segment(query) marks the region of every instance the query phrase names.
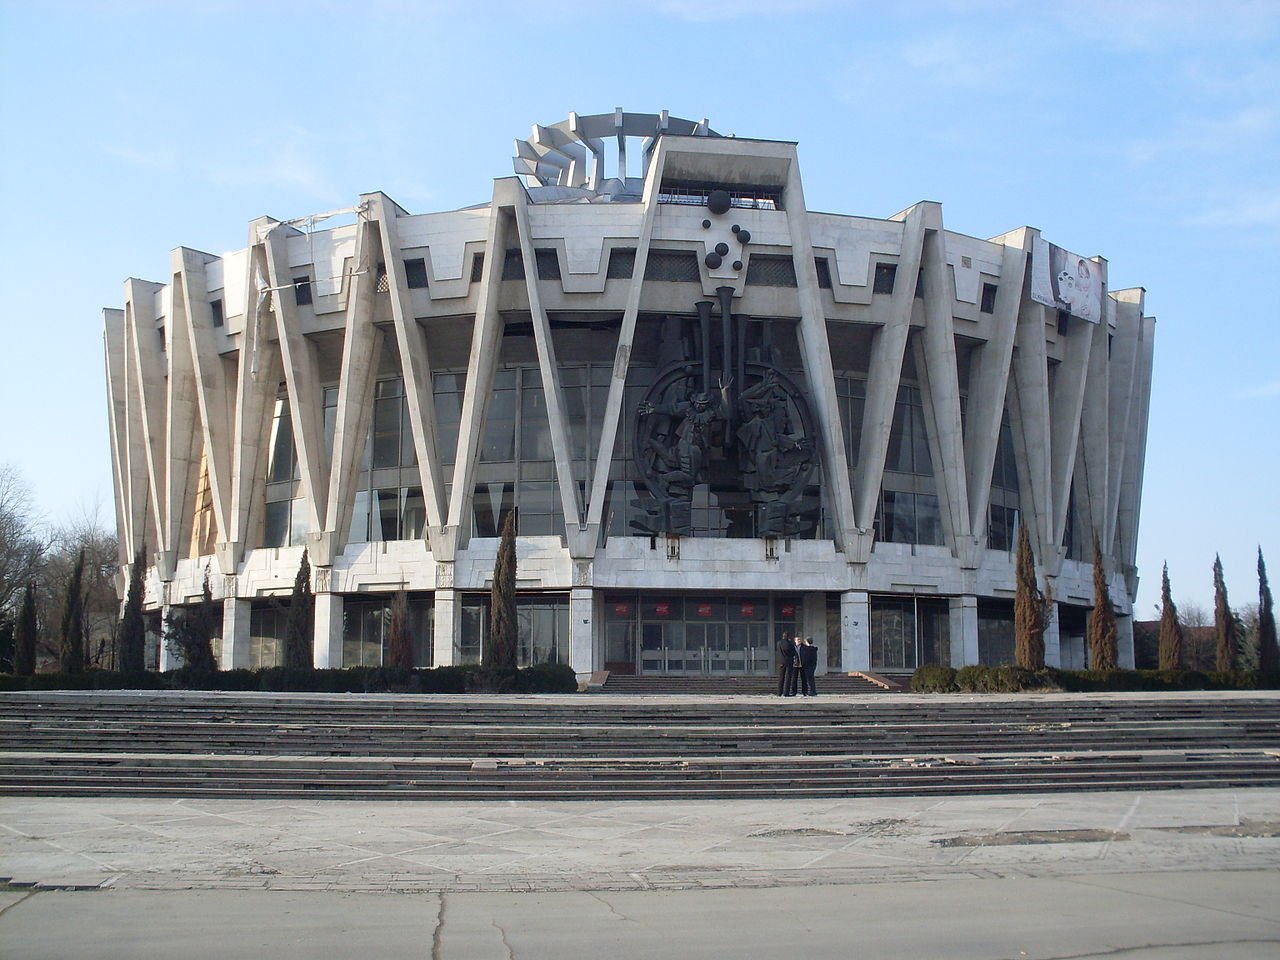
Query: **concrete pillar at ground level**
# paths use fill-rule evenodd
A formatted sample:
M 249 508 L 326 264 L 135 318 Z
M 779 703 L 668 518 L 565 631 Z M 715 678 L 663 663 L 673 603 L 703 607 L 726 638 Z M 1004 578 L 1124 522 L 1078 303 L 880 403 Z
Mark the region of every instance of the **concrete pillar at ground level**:
M 589 588 L 575 588 L 570 591 L 569 614 L 569 663 L 580 679 L 584 679 L 594 670 L 593 627 L 593 591 Z
M 1121 669 L 1135 669 L 1135 658 L 1133 620 L 1131 616 L 1118 616 L 1116 620 L 1117 640 L 1117 666 Z
M 433 625 L 433 666 L 448 666 L 455 665 L 455 653 L 459 622 L 459 598 L 455 589 L 436 589 L 434 596 Z
M 1044 657 L 1045 665 L 1049 667 L 1060 668 L 1062 663 L 1060 633 L 1058 611 L 1058 605 L 1056 602 L 1049 605 L 1049 609 L 1046 615 L 1044 634 Z
M 223 670 L 248 668 L 250 664 L 250 645 L 251 601 L 229 597 L 224 600 L 223 607 L 220 666 Z
M 159 672 L 165 672 L 178 669 L 183 666 L 183 661 L 181 656 L 177 651 L 171 650 L 170 646 L 165 639 L 165 630 L 168 624 L 171 608 L 167 605 L 161 607 L 160 615 L 161 632 L 159 638 Z
M 313 664 L 316 669 L 339 668 L 343 666 L 343 602 L 341 594 L 329 593 L 316 593 L 314 597 L 314 623 Z
M 818 651 L 817 676 L 826 672 L 828 638 L 826 634 L 826 594 L 819 592 L 804 593 L 803 607 L 802 636 L 811 637 Z M 838 637 L 831 642 L 840 642 Z
M 960 596 L 951 598 L 949 602 L 950 623 L 949 621 L 952 667 L 960 667 L 979 663 L 977 600 L 976 596 Z
M 870 614 L 869 595 L 864 591 L 847 591 L 841 594 L 841 624 L 842 668 L 845 672 L 870 670 Z

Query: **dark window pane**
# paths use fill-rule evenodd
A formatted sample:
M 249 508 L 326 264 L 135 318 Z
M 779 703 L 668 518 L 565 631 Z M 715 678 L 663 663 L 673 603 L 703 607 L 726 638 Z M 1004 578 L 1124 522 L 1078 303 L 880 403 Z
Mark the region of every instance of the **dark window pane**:
M 287 541 L 291 501 L 285 500 L 265 504 L 263 547 L 280 547 L 285 545 Z
M 296 304 L 300 306 L 305 305 L 311 305 L 313 302 L 312 288 L 310 278 L 304 276 L 293 278 L 293 285 Z
M 819 289 L 832 289 L 832 280 L 828 258 L 822 257 L 816 257 L 815 264 Z
M 786 287 L 797 287 L 797 282 L 792 257 L 756 254 L 749 258 L 746 280 L 746 284 Z
M 215 299 L 209 302 L 212 315 L 212 320 L 214 328 L 223 327 L 225 320 L 222 299 Z
M 472 266 L 470 278 L 471 282 L 478 282 L 483 278 L 484 260 L 484 253 L 475 253 L 472 259 Z
M 611 250 L 607 270 L 607 279 L 631 278 L 633 275 L 636 252 L 635 248 L 616 248 Z
M 561 276 L 560 266 L 556 249 L 536 249 L 535 254 L 538 276 L 542 280 L 559 280 Z
M 407 286 L 412 289 L 428 289 L 428 276 L 426 268 L 425 259 L 421 258 L 404 260 L 404 266 Z
M 982 292 L 980 310 L 982 313 L 993 314 L 997 291 L 997 285 L 984 282 Z
M 884 263 L 877 263 L 875 267 L 873 294 L 891 294 L 894 288 L 896 275 L 896 264 Z

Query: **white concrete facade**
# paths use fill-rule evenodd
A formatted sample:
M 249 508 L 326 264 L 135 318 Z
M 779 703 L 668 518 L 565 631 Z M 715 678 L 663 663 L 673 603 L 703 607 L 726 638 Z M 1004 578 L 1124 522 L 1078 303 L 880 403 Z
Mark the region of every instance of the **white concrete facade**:
M 1014 597 L 1013 553 L 992 546 L 993 478 L 1005 429 L 1018 481 L 1007 493 L 1060 607 L 1093 604 L 1088 531 L 1098 533 L 1123 634 L 1129 637 L 1155 323 L 1143 313 L 1143 290 L 1105 291 L 1102 323 L 1067 318 L 1031 299 L 1027 264 L 1039 232 L 1026 226 L 987 241 L 946 230 L 940 203 L 923 202 L 884 220 L 807 211 L 795 144 L 720 137 L 704 122 L 621 112 L 542 127 L 518 147 L 517 177 L 496 180 L 488 207 L 412 216 L 380 192 L 361 196 L 336 227 L 264 218 L 250 223 L 246 248 L 220 257 L 179 247 L 163 282 L 127 281 L 123 308 L 104 311 L 116 509 L 123 571 L 145 544 L 151 610 L 195 601 L 206 569 L 224 610 L 223 667 L 265 663 L 251 627 L 252 609 L 289 593 L 305 547 L 315 574 L 317 667 L 351 664 L 352 625 L 343 608 L 405 589 L 432 613 L 427 659 L 439 666 L 475 656 L 467 630 L 491 577 L 498 541 L 477 517 L 484 491 L 532 516 L 535 493 L 548 525 L 518 537 L 518 590 L 554 606 L 555 655 L 579 672 L 625 668 L 616 652 L 630 648 L 634 669 L 646 673 L 644 604 L 656 598 L 727 600 L 728 636 L 735 618 L 819 634 L 825 662 L 846 670 L 902 670 L 937 657 L 920 637 L 925 614 L 944 623 L 951 664 L 980 662 L 980 611 L 1003 609 Z M 632 386 L 644 384 L 644 333 L 665 316 L 689 317 L 720 288 L 732 288 L 732 314 L 781 332 L 813 413 L 814 489 L 820 489 L 821 517 L 813 528 L 789 537 L 639 535 L 625 526 Z M 932 473 L 910 488 L 937 513 L 936 542 L 891 542 L 882 517 L 904 389 L 913 390 Z M 545 415 L 545 456 L 513 461 L 508 489 L 486 438 L 503 389 Z M 886 657 L 876 637 L 877 604 L 911 600 L 915 654 Z M 373 408 L 393 389 L 401 399 L 396 466 L 378 467 Z M 600 133 L 607 125 L 624 150 L 643 150 L 643 178 L 607 178 Z M 646 276 L 652 253 L 693 252 L 697 278 Z M 794 282 L 753 283 L 751 258 L 789 263 Z M 725 669 L 709 645 L 671 673 Z M 722 188 L 735 196 L 731 210 L 713 215 L 700 193 Z M 637 617 L 623 647 L 612 646 L 609 621 Z M 292 435 L 291 471 L 273 445 L 285 420 Z M 862 393 L 860 422 L 845 422 L 848 383 Z M 730 672 L 766 672 L 770 664 L 753 651 Z M 1054 618 L 1050 659 L 1072 642 Z M 400 514 L 386 514 L 386 490 L 399 490 Z M 390 523 L 405 539 L 378 538 Z

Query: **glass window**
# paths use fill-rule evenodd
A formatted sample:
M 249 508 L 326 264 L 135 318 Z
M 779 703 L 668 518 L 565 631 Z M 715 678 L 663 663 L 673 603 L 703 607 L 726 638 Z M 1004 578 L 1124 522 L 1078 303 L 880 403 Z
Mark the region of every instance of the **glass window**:
M 527 367 L 523 372 L 520 415 L 521 434 L 520 460 L 525 461 L 554 459 L 546 402 L 538 371 Z
M 289 533 L 290 500 L 276 501 L 265 504 L 263 547 L 282 547 L 288 543 Z
M 915 494 L 916 544 L 941 545 L 945 543 L 942 526 L 939 501 L 937 496 L 930 494 Z
M 473 503 L 474 519 L 474 535 L 478 537 L 500 537 L 502 521 L 505 515 L 514 505 L 514 485 L 510 483 L 480 483 L 475 487 Z
M 515 459 L 516 392 L 514 385 L 514 371 L 498 371 L 494 381 L 493 391 L 489 399 L 481 445 L 481 460 L 488 462 L 502 462 L 511 461 Z
M 993 665 L 1014 663 L 1014 622 L 1012 601 L 980 601 L 978 605 L 978 630 L 979 660 L 982 664 Z
M 269 482 L 280 482 L 298 478 L 298 472 L 294 449 L 292 425 L 288 399 L 282 396 L 276 400 L 271 431 L 267 476 Z

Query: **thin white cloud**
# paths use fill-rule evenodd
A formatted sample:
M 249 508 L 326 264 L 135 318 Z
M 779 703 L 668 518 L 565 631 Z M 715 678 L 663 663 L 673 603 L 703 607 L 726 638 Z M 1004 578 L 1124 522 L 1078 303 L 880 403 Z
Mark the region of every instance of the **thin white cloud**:
M 1258 189 L 1245 189 L 1228 194 L 1222 193 L 1212 201 L 1210 206 L 1185 221 L 1189 226 L 1218 228 L 1222 227 L 1237 228 L 1280 227 L 1280 187 L 1265 187 Z
M 1239 397 L 1245 399 L 1260 399 L 1274 397 L 1280 397 L 1280 379 L 1254 387 L 1243 390 L 1238 393 Z
M 108 155 L 131 165 L 151 170 L 172 169 L 176 164 L 176 154 L 171 148 L 159 147 L 148 150 L 144 150 L 116 144 L 107 144 L 102 147 L 103 152 Z
M 288 126 L 272 136 L 247 145 L 237 153 L 237 161 L 222 160 L 209 163 L 202 172 L 209 181 L 221 186 L 239 188 L 253 187 L 292 190 L 321 199 L 334 199 L 338 193 L 337 187 L 317 158 L 323 152 L 317 138 L 302 128 Z
M 1280 112 L 1271 107 L 1248 107 L 1223 117 L 1199 117 L 1184 121 L 1179 129 L 1165 137 L 1139 139 L 1130 143 L 1127 150 L 1131 162 L 1137 165 L 1147 164 L 1167 157 L 1191 152 L 1218 155 L 1232 154 L 1267 137 L 1280 128 Z

